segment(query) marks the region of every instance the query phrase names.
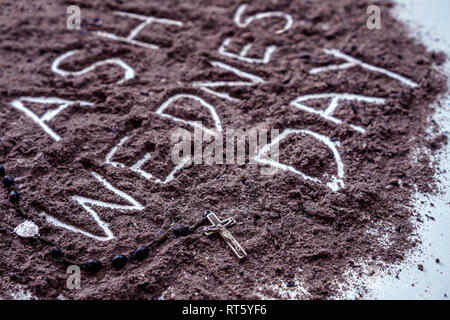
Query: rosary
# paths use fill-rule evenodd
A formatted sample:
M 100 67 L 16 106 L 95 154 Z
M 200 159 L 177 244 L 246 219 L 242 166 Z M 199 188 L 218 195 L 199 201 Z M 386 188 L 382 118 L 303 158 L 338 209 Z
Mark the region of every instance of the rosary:
M 83 263 L 77 263 L 66 258 L 60 246 L 49 240 L 39 234 L 39 228 L 24 211 L 20 205 L 20 195 L 14 188 L 14 180 L 11 176 L 7 175 L 6 169 L 0 164 L 0 176 L 4 185 L 7 189 L 7 196 L 10 202 L 16 206 L 16 212 L 26 220 L 15 228 L 0 225 L 0 233 L 9 234 L 15 234 L 22 238 L 34 238 L 46 245 L 53 247 L 49 254 L 53 260 L 67 265 L 76 265 L 89 272 L 95 273 L 101 270 L 105 264 L 98 260 L 94 259 L 89 259 Z M 193 233 L 202 225 L 209 221 L 212 225 L 204 228 L 204 234 L 209 235 L 219 233 L 223 239 L 239 259 L 245 258 L 247 254 L 238 242 L 228 230 L 227 227 L 235 224 L 235 220 L 231 217 L 221 221 L 211 210 L 206 210 L 202 218 L 189 227 L 181 225 L 176 226 L 171 230 L 175 237 L 183 237 Z M 113 257 L 110 262 L 110 265 L 117 270 L 123 268 L 130 260 L 141 261 L 147 258 L 152 250 L 157 246 L 165 242 L 169 236 L 170 228 L 150 244 L 138 247 L 131 254 L 127 255 L 120 254 Z

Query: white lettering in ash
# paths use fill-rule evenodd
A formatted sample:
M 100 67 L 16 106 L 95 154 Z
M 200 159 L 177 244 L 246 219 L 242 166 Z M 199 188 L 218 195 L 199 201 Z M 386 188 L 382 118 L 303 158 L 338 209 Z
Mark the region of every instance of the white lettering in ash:
M 197 96 L 190 94 L 176 94 L 168 99 L 157 108 L 156 114 L 166 117 L 174 121 L 189 125 L 195 128 L 198 128 L 207 133 L 212 135 L 216 135 L 223 130 L 222 129 L 221 122 L 215 108 L 210 104 L 203 99 Z M 164 111 L 179 99 L 191 99 L 199 103 L 200 105 L 208 110 L 214 122 L 215 129 L 211 129 L 204 126 L 200 122 L 187 120 L 173 116 L 169 114 L 164 112 Z
M 38 125 L 57 142 L 62 138 L 52 129 L 45 123 L 50 121 L 60 113 L 69 107 L 77 104 L 83 107 L 87 106 L 91 106 L 94 104 L 86 101 L 68 100 L 53 97 L 19 97 L 21 98 L 12 101 L 11 104 L 14 108 L 22 112 Z M 45 114 L 40 117 L 38 116 L 28 108 L 24 105 L 25 102 L 41 104 L 60 105 L 55 109 L 49 109 Z
M 385 103 L 385 99 L 345 93 L 324 93 L 320 94 L 312 94 L 308 95 L 300 96 L 291 102 L 291 105 L 301 110 L 312 113 L 318 115 L 323 118 L 336 124 L 341 124 L 344 122 L 342 120 L 333 116 L 333 114 L 339 106 L 339 102 L 343 100 L 347 100 L 361 102 L 371 103 L 380 105 Z M 304 104 L 304 102 L 313 99 L 325 99 L 330 100 L 328 107 L 323 110 L 317 110 Z M 366 132 L 363 127 L 352 124 L 348 124 L 352 129 L 356 131 L 364 134 Z
M 300 176 L 304 179 L 310 181 L 321 184 L 322 182 L 320 179 L 310 176 L 298 170 L 291 166 L 273 160 L 274 157 L 268 157 L 268 153 L 271 149 L 273 145 L 279 144 L 281 140 L 292 134 L 302 134 L 310 136 L 323 144 L 331 150 L 336 163 L 337 171 L 337 176 L 331 176 L 330 181 L 325 184 L 333 191 L 337 191 L 342 188 L 344 188 L 344 166 L 337 148 L 339 144 L 338 142 L 334 142 L 328 137 L 310 130 L 304 129 L 285 129 L 284 131 L 269 143 L 261 148 L 256 155 L 255 159 L 258 163 L 270 165 L 283 170 L 292 172 Z
M 374 66 L 366 63 L 343 53 L 336 49 L 322 49 L 327 54 L 346 61 L 346 62 L 341 64 L 335 65 L 329 65 L 327 66 L 314 68 L 309 71 L 310 74 L 317 74 L 322 72 L 338 70 L 346 69 L 352 67 L 359 66 L 364 69 L 374 72 L 383 74 L 404 84 L 413 88 L 417 87 L 419 85 L 417 83 L 405 77 L 398 74 L 379 67 Z
M 193 87 L 198 87 L 202 90 L 208 93 L 230 101 L 239 101 L 241 100 L 231 97 L 229 94 L 215 91 L 209 88 L 222 87 L 249 86 L 254 86 L 260 83 L 264 83 L 264 80 L 258 76 L 240 70 L 227 64 L 217 61 L 211 61 L 211 65 L 233 73 L 239 77 L 246 79 L 250 81 L 214 81 L 216 82 L 208 81 L 197 81 L 193 83 Z
M 199 88 L 205 92 L 226 100 L 236 102 L 240 101 L 239 99 L 232 97 L 227 93 L 223 92 L 217 92 L 211 88 L 224 87 L 253 86 L 266 82 L 261 77 L 238 69 L 222 62 L 216 61 L 210 61 L 211 65 L 213 66 L 235 74 L 236 76 L 247 79 L 249 81 L 195 81 L 192 85 Z M 291 16 L 283 12 L 278 11 L 258 13 L 248 17 L 242 21 L 242 16 L 244 12 L 249 6 L 246 4 L 242 4 L 237 10 L 234 17 L 234 21 L 236 25 L 242 28 L 247 28 L 253 21 L 270 18 L 281 18 L 286 21 L 284 27 L 276 31 L 275 34 L 280 34 L 285 32 L 291 28 L 293 24 L 293 20 Z M 270 62 L 271 57 L 276 50 L 276 46 L 272 45 L 267 47 L 262 58 L 252 58 L 247 56 L 249 51 L 252 47 L 252 44 L 248 43 L 244 46 L 239 54 L 234 53 L 227 51 L 227 47 L 231 44 L 232 38 L 226 38 L 220 46 L 218 50 L 218 53 L 228 58 L 251 64 L 266 64 Z
M 119 58 L 113 58 L 99 61 L 79 71 L 70 71 L 64 70 L 59 67 L 62 61 L 78 53 L 78 50 L 73 50 L 65 53 L 57 57 L 54 61 L 51 66 L 51 70 L 55 73 L 63 77 L 66 77 L 70 75 L 75 76 L 80 76 L 85 74 L 95 69 L 100 66 L 109 64 L 116 65 L 124 69 L 124 75 L 122 79 L 117 82 L 117 84 L 122 84 L 129 80 L 134 78 L 135 74 L 134 69 L 127 64 Z
M 218 52 L 223 55 L 229 58 L 236 59 L 245 62 L 253 64 L 257 63 L 266 64 L 270 61 L 271 56 L 276 49 L 276 46 L 268 46 L 265 51 L 262 59 L 253 58 L 247 57 L 248 52 L 252 46 L 251 44 L 246 44 L 238 55 L 234 53 L 226 51 L 227 48 L 230 44 L 232 38 L 226 38 L 219 48 Z
M 80 205 L 89 213 L 97 224 L 104 232 L 106 236 L 99 236 L 86 231 L 63 222 L 52 216 L 44 212 L 43 211 L 40 215 L 45 217 L 47 222 L 57 227 L 61 227 L 76 233 L 79 233 L 87 237 L 100 241 L 107 241 L 113 239 L 114 236 L 107 223 L 103 221 L 92 207 L 95 206 L 117 210 L 133 211 L 134 210 L 139 211 L 145 208 L 137 201 L 129 195 L 113 186 L 104 178 L 95 172 L 91 172 L 94 178 L 99 182 L 107 189 L 111 191 L 118 196 L 130 203 L 130 205 L 124 205 L 92 199 L 80 196 L 72 196 L 72 200 L 76 201 Z
M 167 25 L 174 25 L 180 27 L 184 24 L 180 21 L 159 18 L 132 13 L 119 11 L 115 11 L 114 14 L 121 16 L 135 19 L 144 21 L 134 28 L 133 28 L 127 37 L 121 37 L 109 32 L 97 31 L 96 34 L 101 37 L 107 38 L 111 40 L 125 42 L 134 45 L 149 49 L 159 49 L 159 46 L 153 44 L 135 40 L 136 36 L 146 27 L 151 24 L 156 23 Z
M 189 157 L 185 157 L 178 163 L 176 165 L 168 175 L 162 180 L 158 178 L 154 178 L 152 174 L 142 169 L 143 165 L 151 158 L 151 153 L 146 153 L 143 158 L 139 160 L 134 164 L 130 167 L 116 161 L 112 161 L 113 157 L 119 148 L 128 140 L 127 135 L 120 140 L 118 144 L 113 147 L 109 152 L 106 157 L 104 163 L 115 167 L 128 168 L 132 171 L 140 175 L 144 178 L 148 180 L 152 180 L 156 183 L 166 184 L 173 180 L 176 173 L 183 168 L 186 164 L 190 162 L 191 158 Z
M 283 28 L 276 31 L 275 34 L 280 34 L 285 32 L 291 28 L 293 24 L 293 20 L 292 16 L 283 12 L 277 11 L 259 13 L 248 17 L 242 22 L 242 16 L 244 12 L 248 6 L 247 4 L 242 4 L 237 10 L 234 17 L 234 21 L 236 25 L 242 28 L 246 27 L 251 23 L 256 20 L 268 18 L 280 18 L 285 19 L 285 24 Z

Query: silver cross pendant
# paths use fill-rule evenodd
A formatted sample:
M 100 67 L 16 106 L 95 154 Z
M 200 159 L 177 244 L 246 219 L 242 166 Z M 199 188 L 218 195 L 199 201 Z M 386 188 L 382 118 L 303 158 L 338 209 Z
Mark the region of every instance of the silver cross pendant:
M 203 229 L 204 233 L 208 236 L 215 233 L 219 233 L 224 240 L 233 251 L 240 260 L 248 255 L 247 254 L 240 244 L 228 230 L 227 227 L 232 226 L 236 221 L 232 218 L 228 218 L 221 221 L 212 211 L 208 210 L 205 213 L 207 218 L 212 225 L 213 226 L 208 226 Z

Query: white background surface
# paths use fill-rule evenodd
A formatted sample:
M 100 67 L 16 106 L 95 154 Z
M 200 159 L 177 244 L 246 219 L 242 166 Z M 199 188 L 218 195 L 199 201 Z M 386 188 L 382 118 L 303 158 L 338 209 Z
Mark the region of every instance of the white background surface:
M 442 193 L 436 196 L 416 195 L 415 208 L 420 213 L 423 223 L 417 223 L 418 231 L 422 244 L 407 256 L 406 260 L 395 270 L 401 270 L 396 278 L 395 273 L 355 280 L 369 287 L 369 292 L 361 296 L 366 299 L 448 299 L 445 294 L 450 295 L 450 146 L 447 145 L 436 157 L 440 164 L 440 172 L 436 176 L 439 182 L 439 187 Z M 450 0 L 396 0 L 397 6 L 394 12 L 398 19 L 406 22 L 412 34 L 430 49 L 444 51 L 450 58 Z M 433 117 L 439 124 L 442 131 L 449 135 L 450 129 L 450 99 L 448 94 L 440 100 L 441 105 Z M 357 286 L 355 282 L 355 289 L 346 295 L 346 298 L 358 298 Z M 450 64 L 448 60 L 440 70 L 450 76 Z M 425 266 L 423 271 L 418 270 L 418 264 Z M 434 221 L 427 218 L 425 214 L 434 217 Z M 439 264 L 434 261 L 438 258 L 440 260 Z

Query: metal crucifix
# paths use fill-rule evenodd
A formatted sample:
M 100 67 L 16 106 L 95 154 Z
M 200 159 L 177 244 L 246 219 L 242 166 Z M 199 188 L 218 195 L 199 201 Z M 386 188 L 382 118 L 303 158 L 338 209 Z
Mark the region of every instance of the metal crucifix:
M 204 228 L 204 233 L 208 236 L 215 233 L 219 233 L 227 244 L 233 251 L 239 259 L 244 258 L 247 254 L 239 243 L 227 229 L 227 227 L 232 225 L 237 222 L 233 218 L 228 218 L 221 221 L 212 211 L 208 210 L 205 213 L 207 218 L 213 226 L 208 226 Z

